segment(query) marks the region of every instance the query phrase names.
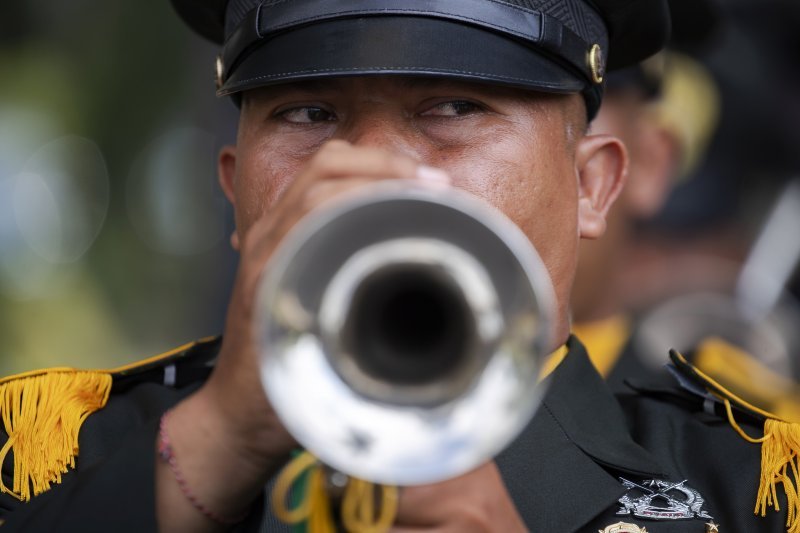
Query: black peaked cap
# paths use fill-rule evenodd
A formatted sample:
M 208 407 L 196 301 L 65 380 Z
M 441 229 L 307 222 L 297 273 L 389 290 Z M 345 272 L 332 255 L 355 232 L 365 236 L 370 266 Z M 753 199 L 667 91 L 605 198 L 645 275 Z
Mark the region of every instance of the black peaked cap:
M 583 93 L 590 118 L 594 115 L 601 101 L 604 71 L 638 63 L 661 49 L 670 35 L 670 18 L 666 0 L 171 0 L 178 13 L 195 32 L 223 46 L 218 63 L 218 95 L 233 95 L 247 89 L 282 82 L 333 76 L 392 74 L 434 76 L 505 85 L 557 93 Z

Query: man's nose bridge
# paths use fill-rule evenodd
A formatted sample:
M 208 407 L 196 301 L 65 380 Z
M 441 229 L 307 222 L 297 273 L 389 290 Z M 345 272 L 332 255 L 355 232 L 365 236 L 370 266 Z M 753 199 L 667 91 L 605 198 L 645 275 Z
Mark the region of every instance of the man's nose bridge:
M 356 146 L 373 147 L 407 155 L 418 158 L 418 151 L 413 142 L 413 133 L 410 127 L 399 118 L 389 117 L 383 114 L 375 112 L 369 112 L 353 119 L 344 134 L 345 140 Z

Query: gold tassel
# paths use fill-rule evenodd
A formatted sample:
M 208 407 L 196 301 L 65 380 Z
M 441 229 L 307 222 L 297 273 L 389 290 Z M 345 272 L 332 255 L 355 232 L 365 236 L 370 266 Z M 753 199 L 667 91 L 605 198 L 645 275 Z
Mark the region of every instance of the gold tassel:
M 8 440 L 0 451 L 0 465 L 4 462 L 9 452 L 13 451 L 14 464 L 13 486 L 10 490 L 0 479 L 0 490 L 22 501 L 26 501 L 48 490 L 52 484 L 61 482 L 61 475 L 75 466 L 75 458 L 78 454 L 78 435 L 82 424 L 89 415 L 105 406 L 111 389 L 112 377 L 109 373 L 96 371 L 81 371 L 65 368 L 28 373 L 0 382 L 0 410 Z
M 797 489 L 799 460 L 798 455 L 800 451 L 800 424 L 790 423 L 772 419 L 767 419 L 765 423 L 765 432 L 762 444 L 761 465 L 761 478 L 755 512 L 764 517 L 769 506 L 780 512 L 780 507 L 777 497 L 777 484 L 782 484 L 787 500 L 787 519 L 786 524 L 788 533 L 800 533 L 800 500 Z

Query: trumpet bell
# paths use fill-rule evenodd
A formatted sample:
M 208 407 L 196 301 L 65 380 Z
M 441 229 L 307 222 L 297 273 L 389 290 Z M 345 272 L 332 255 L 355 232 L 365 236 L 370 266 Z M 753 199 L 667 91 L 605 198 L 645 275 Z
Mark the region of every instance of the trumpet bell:
M 349 475 L 383 484 L 418 485 L 455 477 L 485 462 L 507 446 L 531 418 L 543 392 L 537 376 L 548 347 L 554 296 L 547 271 L 526 236 L 503 215 L 466 193 L 423 189 L 402 181 L 366 186 L 359 194 L 332 202 L 301 220 L 278 248 L 265 271 L 257 297 L 261 378 L 272 406 L 298 442 L 330 466 Z

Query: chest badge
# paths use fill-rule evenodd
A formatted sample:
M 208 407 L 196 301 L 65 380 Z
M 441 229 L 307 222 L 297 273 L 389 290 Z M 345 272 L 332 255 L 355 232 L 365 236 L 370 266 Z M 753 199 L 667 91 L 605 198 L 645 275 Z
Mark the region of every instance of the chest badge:
M 598 533 L 647 533 L 646 528 L 637 526 L 638 525 L 619 522 L 608 526 L 601 530 L 598 530 Z
M 678 520 L 698 518 L 703 519 L 713 519 L 703 508 L 704 500 L 697 491 L 686 486 L 686 480 L 675 483 L 659 480 L 648 480 L 638 484 L 620 477 L 623 486 L 629 491 L 617 501 L 623 506 L 617 511 L 616 515 L 627 515 L 632 514 L 637 517 L 653 520 Z

